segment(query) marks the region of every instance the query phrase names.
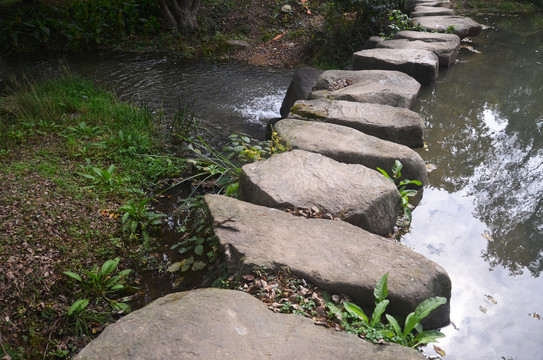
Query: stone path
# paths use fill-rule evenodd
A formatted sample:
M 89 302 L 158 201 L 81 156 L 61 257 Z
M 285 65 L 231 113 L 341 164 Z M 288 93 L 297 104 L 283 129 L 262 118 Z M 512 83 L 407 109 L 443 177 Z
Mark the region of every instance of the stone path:
M 275 269 L 287 266 L 292 273 L 330 292 L 345 294 L 362 306 L 373 306 L 373 288 L 384 273 L 388 272 L 389 311 L 397 315 L 408 315 L 423 300 L 436 296 L 446 297 L 448 303 L 434 311 L 424 323 L 425 327 L 436 328 L 449 324 L 451 281 L 443 268 L 399 243 L 384 237 L 392 231 L 400 208 L 400 195 L 395 185 L 375 170 L 378 166 L 389 172 L 395 160 L 400 160 L 404 166 L 403 176 L 427 184 L 426 167 L 421 157 L 411 148 L 422 146 L 424 124 L 419 115 L 411 111 L 421 86 L 436 80 L 440 67 L 454 66 L 461 38 L 478 34 L 482 27 L 471 19 L 454 15 L 447 0 L 407 0 L 406 5 L 417 23 L 431 31 L 444 32 L 452 29 L 454 34 L 401 31 L 390 40 L 374 39 L 375 49 L 362 50 L 353 54 L 353 70 L 322 71 L 308 68 L 299 69 L 290 85 L 281 109 L 282 119 L 273 128 L 294 150 L 274 156 L 267 160 L 245 165 L 240 176 L 240 200 L 216 195 L 206 195 L 205 200 L 213 222 L 213 228 L 226 255 L 228 273 L 249 273 L 255 265 Z M 295 315 L 274 314 L 258 300 L 245 293 L 215 288 L 168 295 L 110 325 L 78 355 L 75 359 L 167 359 L 171 358 L 224 359 L 290 358 L 301 359 L 425 359 L 418 351 L 395 345 L 373 345 L 355 336 L 315 326 L 311 320 Z M 280 211 L 281 207 L 317 208 L 342 220 L 308 219 Z

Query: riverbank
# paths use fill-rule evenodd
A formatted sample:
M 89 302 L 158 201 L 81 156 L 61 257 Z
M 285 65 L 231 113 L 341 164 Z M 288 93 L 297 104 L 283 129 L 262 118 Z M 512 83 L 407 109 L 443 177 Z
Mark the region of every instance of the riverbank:
M 0 181 L 2 185 L 0 192 L 0 301 L 2 305 L 0 331 L 3 355 L 11 359 L 58 358 L 70 357 L 106 325 L 128 311 L 125 306 L 133 292 L 127 287 L 138 283 L 137 272 L 110 285 L 100 284 L 84 273 L 102 266 L 106 261 L 119 258 L 120 262 L 114 272 L 102 275 L 109 276 L 126 269 L 155 268 L 159 261 L 151 251 L 157 244 L 152 238 L 154 224 L 161 220 L 163 216 L 151 211 L 147 195 L 160 179 L 180 176 L 185 166 L 174 158 L 163 158 L 168 152 L 161 141 L 159 125 L 147 109 L 119 103 L 112 94 L 99 90 L 87 81 L 67 77 L 60 80 L 21 84 L 13 94 L 0 98 L 0 140 Z M 88 299 L 88 304 L 69 313 L 77 299 Z M 81 274 L 82 283 L 70 278 L 65 271 Z

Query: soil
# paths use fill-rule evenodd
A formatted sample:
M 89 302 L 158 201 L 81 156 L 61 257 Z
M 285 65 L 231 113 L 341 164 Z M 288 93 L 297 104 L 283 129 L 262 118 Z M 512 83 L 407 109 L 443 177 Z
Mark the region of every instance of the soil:
M 323 17 L 319 13 L 318 5 L 309 4 L 306 0 L 291 5 L 290 10 L 282 7 L 283 3 L 279 3 L 274 0 L 256 0 L 246 7 L 242 7 L 230 13 L 225 21 L 224 29 L 225 33 L 234 33 L 241 28 L 245 34 L 241 39 L 248 46 L 244 48 L 229 48 L 228 60 L 257 66 L 281 68 L 283 67 L 292 68 L 311 63 L 311 56 L 308 46 L 311 38 L 323 25 Z

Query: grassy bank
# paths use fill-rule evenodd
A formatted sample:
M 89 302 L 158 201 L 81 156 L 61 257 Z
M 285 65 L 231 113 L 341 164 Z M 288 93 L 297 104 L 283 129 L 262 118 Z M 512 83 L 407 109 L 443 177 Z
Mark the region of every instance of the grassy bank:
M 153 224 L 161 218 L 151 210 L 146 195 L 153 185 L 162 178 L 178 176 L 185 166 L 181 160 L 162 157 L 166 151 L 157 127 L 157 121 L 147 109 L 117 102 L 113 95 L 98 89 L 86 81 L 69 77 L 61 80 L 19 85 L 11 95 L 0 98 L 0 341 L 0 354 L 12 358 L 67 358 L 100 331 L 103 324 L 113 321 L 123 313 L 125 297 L 131 294 L 127 286 L 114 287 L 91 283 L 92 275 L 84 273 L 112 259 L 121 258 L 118 266 L 103 277 L 109 279 L 120 270 L 142 268 L 153 258 L 148 254 L 155 244 L 152 238 Z M 68 314 L 71 306 L 78 299 L 89 299 L 88 306 Z M 137 279 L 123 273 L 116 285 L 128 285 Z M 81 283 L 64 274 L 65 270 L 84 275 Z

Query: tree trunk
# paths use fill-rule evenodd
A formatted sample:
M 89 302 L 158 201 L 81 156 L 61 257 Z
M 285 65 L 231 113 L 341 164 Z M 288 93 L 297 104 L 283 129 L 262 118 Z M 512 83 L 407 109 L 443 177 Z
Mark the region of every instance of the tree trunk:
M 180 33 L 184 34 L 193 32 L 198 30 L 197 15 L 201 5 L 201 0 L 158 0 L 164 16 L 169 26 L 173 28 L 177 28 Z M 174 12 L 175 16 L 171 13 Z

